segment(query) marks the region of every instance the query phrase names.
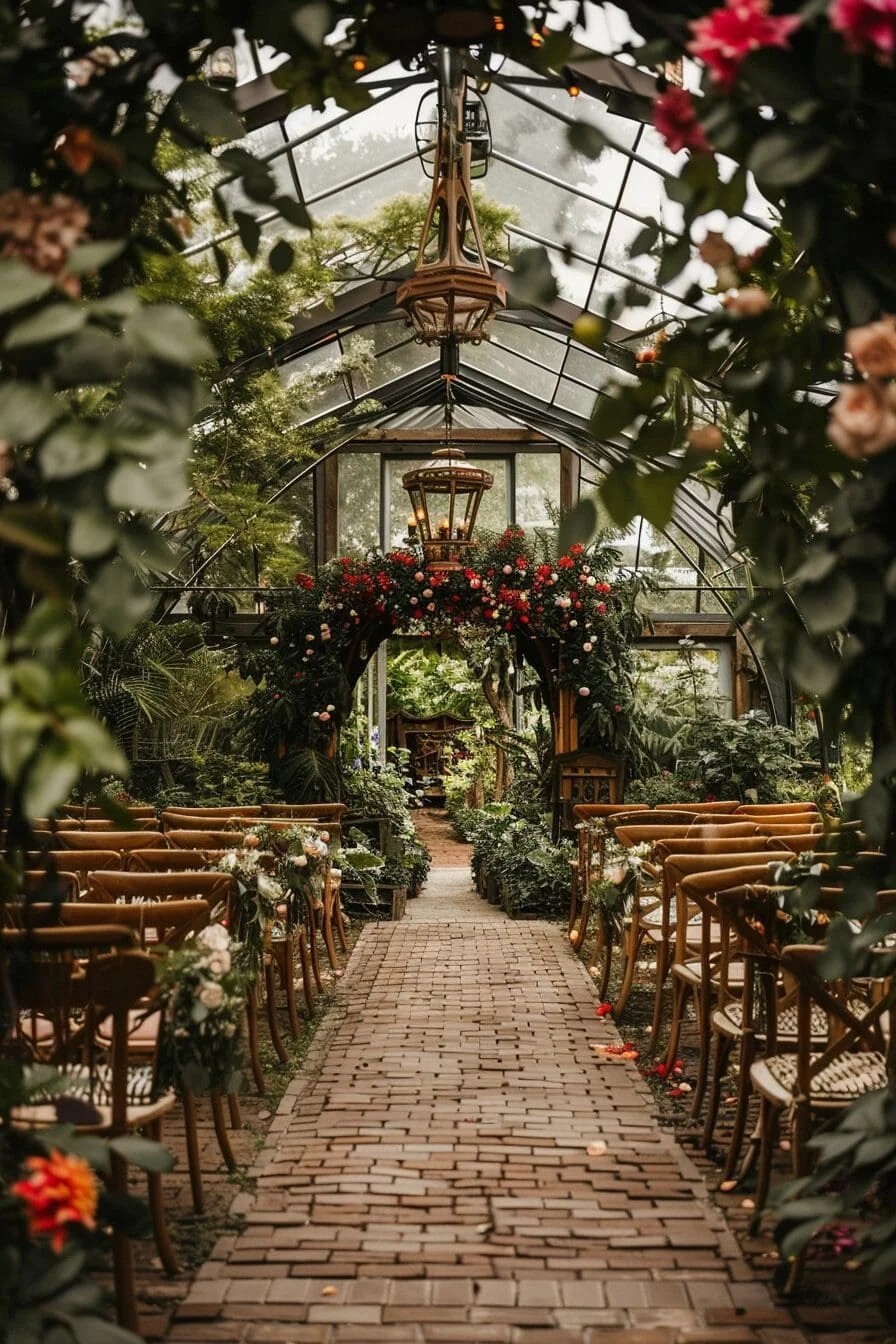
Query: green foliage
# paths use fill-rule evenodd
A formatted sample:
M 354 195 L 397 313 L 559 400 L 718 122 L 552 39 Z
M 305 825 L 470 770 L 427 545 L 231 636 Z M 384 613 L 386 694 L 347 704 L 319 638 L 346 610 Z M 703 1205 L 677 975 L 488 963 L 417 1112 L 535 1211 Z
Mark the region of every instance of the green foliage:
M 771 802 L 791 799 L 799 787 L 801 775 L 795 735 L 789 730 L 772 723 L 762 711 L 749 711 L 739 719 L 704 717 L 694 720 L 683 736 L 678 754 L 678 769 L 688 779 L 695 779 L 701 784 L 704 797 L 719 799 L 737 799 L 743 802 Z
M 462 718 L 480 717 L 485 707 L 478 681 L 472 678 L 467 663 L 454 651 L 446 653 L 427 648 L 406 648 L 390 654 L 387 677 L 388 708 L 415 717 L 446 713 Z
M 536 821 L 515 817 L 509 804 L 494 804 L 467 818 L 467 832 L 474 845 L 473 868 L 483 879 L 493 879 L 500 885 L 503 906 L 511 917 L 559 919 L 567 912 L 574 846 L 569 840 L 554 845 L 550 832 L 549 818 L 543 817 Z

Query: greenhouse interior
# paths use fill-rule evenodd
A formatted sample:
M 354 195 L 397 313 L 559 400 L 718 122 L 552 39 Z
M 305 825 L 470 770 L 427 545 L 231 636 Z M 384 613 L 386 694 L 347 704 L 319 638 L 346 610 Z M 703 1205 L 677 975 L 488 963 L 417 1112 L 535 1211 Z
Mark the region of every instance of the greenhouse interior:
M 0 1340 L 31 1344 L 888 1344 L 896 1333 L 896 755 L 896 0 L 416 0 L 13 1 L 0 6 L 0 810 L 0 1226 Z

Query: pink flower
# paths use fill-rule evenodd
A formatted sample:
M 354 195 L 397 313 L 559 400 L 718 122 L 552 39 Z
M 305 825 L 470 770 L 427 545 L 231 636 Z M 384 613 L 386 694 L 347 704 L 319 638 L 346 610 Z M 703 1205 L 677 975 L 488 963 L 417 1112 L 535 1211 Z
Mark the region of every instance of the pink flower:
M 829 20 L 832 28 L 841 33 L 847 47 L 854 52 L 872 54 L 880 63 L 892 64 L 896 50 L 896 0 L 835 0 L 829 11 Z
M 860 327 L 850 329 L 846 336 L 846 350 L 851 355 L 856 370 L 871 377 L 890 377 L 896 375 L 896 317 L 888 315 L 878 320 Z
M 731 292 L 723 299 L 723 306 L 730 312 L 738 316 L 747 317 L 755 317 L 760 315 L 768 309 L 771 303 L 770 295 L 759 286 L 750 285 Z
M 828 437 L 841 453 L 854 460 L 861 460 L 880 454 L 896 444 L 896 411 L 883 385 L 874 381 L 867 381 L 859 383 L 842 384 L 838 396 L 831 409 L 828 425 Z
M 653 105 L 653 125 L 663 138 L 668 149 L 675 154 L 684 149 L 697 153 L 711 153 L 711 147 L 700 124 L 691 94 L 680 86 L 672 85 L 655 99 Z
M 770 0 L 726 0 L 726 4 L 702 18 L 691 22 L 693 37 L 686 50 L 708 66 L 716 82 L 729 89 L 735 83 L 741 62 L 753 51 L 772 46 L 786 47 L 790 34 L 799 26 L 800 20 L 796 15 L 773 17 L 768 14 Z

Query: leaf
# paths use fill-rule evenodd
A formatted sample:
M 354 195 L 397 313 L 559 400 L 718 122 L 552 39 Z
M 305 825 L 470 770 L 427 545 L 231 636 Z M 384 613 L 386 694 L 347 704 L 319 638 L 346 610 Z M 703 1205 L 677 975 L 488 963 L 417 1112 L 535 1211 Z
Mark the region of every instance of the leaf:
M 109 442 L 98 427 L 73 421 L 69 421 L 51 434 L 40 448 L 40 458 L 43 474 L 49 480 L 64 479 L 94 470 L 104 462 L 109 452 Z
M 189 486 L 182 470 L 164 462 L 146 468 L 139 462 L 124 462 L 111 473 L 106 488 L 106 494 L 109 504 L 116 509 L 147 511 L 162 513 L 181 508 L 189 499 Z
M 568 128 L 567 137 L 567 142 L 573 150 L 589 158 L 597 159 L 609 143 L 607 138 L 598 127 L 582 122 L 577 122 Z
M 74 333 L 83 327 L 88 315 L 86 306 L 69 302 L 59 301 L 46 306 L 15 324 L 7 334 L 3 348 L 14 350 L 33 345 L 48 344 Z
M 828 141 L 821 141 L 805 133 L 792 130 L 777 130 L 763 137 L 753 147 L 749 155 L 747 165 L 757 179 L 761 187 L 784 188 L 803 184 L 820 172 L 831 158 L 832 146 Z
M 512 290 L 514 298 L 523 303 L 527 303 L 537 307 L 550 303 L 557 297 L 558 289 L 557 284 L 546 249 L 542 245 L 513 252 L 511 259 L 513 275 Z
M 245 125 L 233 106 L 231 95 L 197 79 L 190 79 L 181 84 L 172 101 L 181 113 L 195 126 L 212 138 L 226 140 L 239 139 L 245 135 Z
M 39 747 L 38 752 L 27 772 L 23 792 L 23 808 L 27 817 L 44 817 L 66 802 L 82 771 L 80 762 L 64 743 L 58 740 L 52 740 Z
M 38 273 L 17 258 L 0 258 L 0 315 L 33 302 L 50 291 L 53 285 L 52 277 Z
M 149 1172 L 159 1173 L 171 1171 L 176 1163 L 171 1152 L 161 1144 L 135 1135 L 127 1135 L 108 1140 L 110 1149 L 127 1162 Z
M 124 239 L 85 242 L 75 247 L 70 253 L 66 262 L 66 270 L 72 274 L 79 275 L 96 271 L 121 255 L 128 242 Z
M 857 594 L 855 586 L 849 577 L 841 572 L 834 572 L 822 581 L 804 585 L 796 594 L 796 601 L 810 631 L 814 633 L 828 633 L 844 628 L 856 608 Z
M 307 229 L 311 228 L 312 220 L 303 202 L 294 197 L 284 196 L 277 196 L 272 199 L 270 203 L 272 207 L 276 208 L 283 218 L 297 227 Z
M 284 274 L 293 266 L 294 252 L 292 247 L 286 240 L 280 239 L 271 250 L 268 259 L 271 270 L 276 274 Z
M 238 230 L 243 247 L 250 258 L 254 259 L 257 255 L 261 234 L 261 229 L 256 217 L 245 211 L 235 210 L 232 215 Z
M 114 549 L 118 540 L 118 530 L 112 516 L 97 509 L 80 509 L 73 515 L 68 535 L 68 546 L 74 556 L 85 559 L 94 559 Z
M 661 285 L 669 283 L 676 278 L 687 265 L 691 256 L 691 247 L 686 235 L 671 244 L 667 243 L 664 248 L 657 275 L 657 283 Z
M 562 516 L 558 532 L 558 555 L 565 555 L 574 543 L 588 544 L 596 534 L 598 519 L 597 509 L 594 499 L 590 497 L 582 497 Z
M 128 323 L 128 335 L 135 348 L 167 363 L 191 367 L 215 358 L 214 349 L 196 321 L 176 304 L 156 304 L 145 307 L 140 314 Z
M 21 1289 L 21 1300 L 28 1305 L 42 1300 L 53 1297 L 73 1282 L 84 1270 L 87 1260 L 86 1252 L 79 1248 L 70 1248 L 52 1260 L 48 1269 L 30 1282 L 26 1280 Z
M 331 31 L 334 17 L 330 5 L 320 0 L 311 0 L 295 8 L 291 15 L 292 26 L 303 40 L 314 50 L 323 46 L 324 39 Z
M 824 646 L 810 639 L 807 635 L 801 633 L 797 636 L 790 658 L 789 670 L 800 689 L 817 696 L 826 696 L 833 690 L 838 681 L 842 665 L 829 646 Z
M 591 417 L 591 432 L 594 439 L 599 443 L 614 439 L 636 419 L 639 409 L 632 397 L 625 392 L 618 393 L 599 393 Z
M 51 394 L 43 389 L 22 381 L 0 384 L 0 436 L 14 442 L 32 442 L 40 437 L 52 423 L 65 413 L 65 406 Z
M 104 564 L 87 589 L 88 603 L 97 622 L 111 634 L 121 636 L 126 634 L 153 609 L 154 598 L 138 581 L 133 571 L 121 561 L 116 559 Z
M 626 527 L 639 512 L 636 490 L 634 488 L 634 471 L 627 467 L 616 467 L 604 480 L 600 489 L 600 496 L 613 522 L 620 527 Z
M 68 1318 L 67 1323 L 77 1344 L 139 1344 L 139 1336 L 96 1315 L 76 1315 Z

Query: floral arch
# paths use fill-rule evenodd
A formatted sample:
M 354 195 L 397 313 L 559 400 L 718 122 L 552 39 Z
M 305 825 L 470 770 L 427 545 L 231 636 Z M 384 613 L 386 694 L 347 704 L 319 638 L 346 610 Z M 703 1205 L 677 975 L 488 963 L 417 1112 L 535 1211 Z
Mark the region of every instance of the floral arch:
M 426 569 L 421 552 L 415 545 L 360 557 L 344 556 L 327 564 L 317 576 L 296 573 L 291 591 L 278 596 L 270 617 L 270 644 L 263 652 L 245 653 L 242 670 L 259 685 L 247 708 L 255 739 L 281 773 L 299 761 L 313 788 L 333 790 L 324 762 L 335 758 L 339 732 L 352 712 L 354 687 L 380 643 L 397 632 L 444 638 L 470 626 L 513 641 L 517 654 L 535 670 L 550 715 L 557 754 L 584 749 L 625 759 L 631 747 L 635 714 L 632 645 L 642 630 L 642 618 L 636 607 L 639 580 L 620 571 L 620 554 L 602 539 L 586 547 L 575 543 L 561 556 L 551 555 L 548 536 L 511 526 L 496 538 L 472 549 L 466 567 L 446 570 Z

